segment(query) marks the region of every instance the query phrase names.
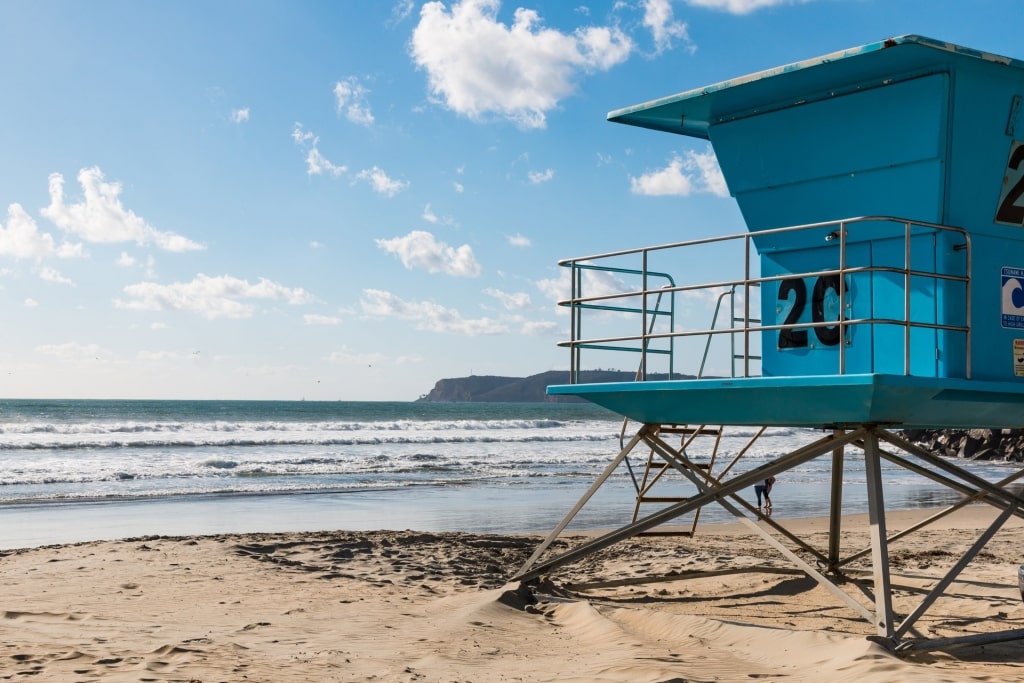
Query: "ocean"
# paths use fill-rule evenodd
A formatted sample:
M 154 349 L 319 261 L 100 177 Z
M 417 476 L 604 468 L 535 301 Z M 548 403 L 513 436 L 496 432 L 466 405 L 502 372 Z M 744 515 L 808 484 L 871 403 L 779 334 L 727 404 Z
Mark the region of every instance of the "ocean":
M 591 404 L 527 404 L 376 402 L 62 400 L 0 400 L 0 548 L 140 536 L 266 531 L 404 529 L 492 533 L 543 532 L 553 528 L 618 452 L 623 419 Z M 780 475 L 773 494 L 776 518 L 827 515 L 832 457 L 825 456 Z M 568 529 L 612 528 L 630 521 L 636 496 L 629 469 L 621 467 Z M 956 501 L 957 494 L 899 468 L 885 466 L 886 508 L 903 509 L 941 505 Z M 770 428 L 738 462 L 733 472 L 745 472 L 820 436 L 816 430 Z M 849 450 L 844 475 L 844 513 L 866 510 L 863 464 L 857 450 Z M 728 427 L 719 449 L 718 463 L 727 462 L 746 445 L 755 430 Z M 1018 465 L 959 462 L 992 482 L 1016 470 Z M 725 522 L 732 517 L 714 505 L 701 511 L 701 522 Z M 658 495 L 687 494 L 681 484 L 659 484 Z M 632 459 L 635 476 L 641 477 L 646 454 L 638 451 Z M 691 445 L 692 454 L 711 451 L 709 438 Z

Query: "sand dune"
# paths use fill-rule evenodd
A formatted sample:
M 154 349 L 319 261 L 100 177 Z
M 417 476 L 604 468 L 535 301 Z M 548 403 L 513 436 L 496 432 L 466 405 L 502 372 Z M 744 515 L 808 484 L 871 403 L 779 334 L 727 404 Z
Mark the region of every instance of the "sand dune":
M 0 679 L 72 681 L 746 681 L 768 679 L 795 681 L 1024 681 L 1024 645 L 1016 642 L 897 658 L 864 637 L 873 631 L 855 613 L 802 574 L 784 573 L 786 561 L 739 526 L 706 527 L 696 539 L 634 538 L 547 577 L 553 594 L 527 605 L 504 583 L 537 545 L 537 537 L 406 532 L 269 534 L 183 538 L 153 537 L 11 551 L 0 555 Z M 1023 560 L 1024 528 L 1015 522 L 1002 531 L 918 626 L 924 636 L 948 636 L 1024 627 L 1024 610 L 1016 584 L 1016 567 Z M 991 512 L 973 507 L 892 549 L 896 611 L 905 614 L 972 540 Z M 752 565 L 778 568 L 780 573 L 747 573 L 580 590 L 578 584 Z M 844 533 L 844 547 L 854 549 L 867 540 L 860 520 L 852 519 Z M 789 523 L 822 542 L 822 519 Z M 901 512 L 890 517 L 891 530 L 922 515 Z M 556 542 L 557 550 L 580 539 Z

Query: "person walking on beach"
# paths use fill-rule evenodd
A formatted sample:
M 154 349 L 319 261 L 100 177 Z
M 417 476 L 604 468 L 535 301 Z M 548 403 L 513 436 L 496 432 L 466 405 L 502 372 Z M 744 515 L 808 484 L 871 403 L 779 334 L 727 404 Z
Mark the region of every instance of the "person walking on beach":
M 771 490 L 775 482 L 775 476 L 771 476 L 766 478 L 763 483 L 755 485 L 755 491 L 757 498 L 757 506 L 759 510 L 762 508 L 762 496 L 764 500 L 764 507 L 766 511 L 770 511 L 772 507 L 770 496 Z

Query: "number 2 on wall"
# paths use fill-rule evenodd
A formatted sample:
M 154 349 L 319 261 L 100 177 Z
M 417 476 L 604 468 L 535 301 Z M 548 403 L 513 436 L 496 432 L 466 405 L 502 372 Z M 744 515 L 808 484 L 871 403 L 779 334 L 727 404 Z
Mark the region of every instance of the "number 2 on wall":
M 795 325 L 799 323 L 807 305 L 807 285 L 802 278 L 792 278 L 781 281 L 778 292 L 778 300 L 788 304 L 792 293 L 792 302 L 783 322 L 784 325 Z M 825 322 L 825 303 L 830 289 L 839 297 L 840 280 L 838 275 L 824 275 L 815 279 L 811 297 L 811 320 L 815 323 Z M 778 348 L 802 348 L 808 346 L 808 331 L 790 327 L 779 330 Z M 816 337 L 821 344 L 828 346 L 836 346 L 840 340 L 840 329 L 837 324 L 812 328 Z
M 1006 194 L 1001 197 L 996 213 L 995 222 L 1017 225 L 1024 225 L 1024 206 L 1016 204 L 1018 200 L 1024 195 L 1024 172 L 1022 172 L 1013 184 L 1005 189 Z M 1008 165 L 1006 182 L 1010 181 L 1011 171 L 1019 171 L 1024 160 L 1024 144 L 1016 143 L 1016 147 L 1012 150 Z

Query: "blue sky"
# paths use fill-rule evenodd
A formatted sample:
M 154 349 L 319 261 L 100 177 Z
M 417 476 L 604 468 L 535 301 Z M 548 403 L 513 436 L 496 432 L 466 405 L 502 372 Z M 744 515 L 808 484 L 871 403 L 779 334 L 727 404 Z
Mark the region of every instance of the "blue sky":
M 568 367 L 568 352 L 555 347 L 569 332 L 555 301 L 567 293 L 561 258 L 743 230 L 707 144 L 606 122 L 608 111 L 730 78 L 910 32 L 1020 59 L 1021 0 L 626 0 L 584 3 L 543 0 L 268 2 L 58 2 L 41 0 L 0 3 L 0 221 L 1 397 L 413 400 L 443 377 L 492 374 L 519 376 Z

